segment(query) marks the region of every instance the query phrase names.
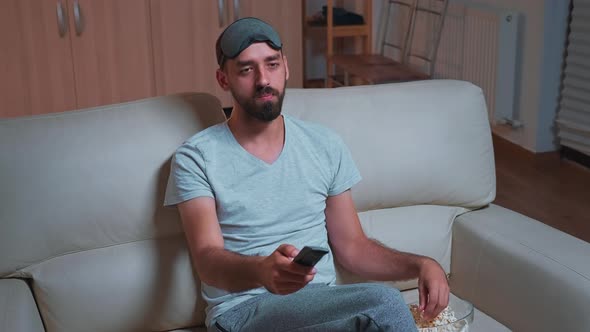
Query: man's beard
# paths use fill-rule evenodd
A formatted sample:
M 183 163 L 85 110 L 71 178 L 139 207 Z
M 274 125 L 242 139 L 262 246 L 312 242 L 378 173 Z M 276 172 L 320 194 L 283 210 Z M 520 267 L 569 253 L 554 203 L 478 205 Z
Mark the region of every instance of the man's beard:
M 276 119 L 281 113 L 285 90 L 281 93 L 269 86 L 266 86 L 258 88 L 253 98 L 240 98 L 234 94 L 234 97 L 239 105 L 252 117 L 265 122 L 270 122 Z M 268 95 L 271 94 L 278 97 L 278 101 L 269 100 L 257 104 L 256 99 L 264 95 Z

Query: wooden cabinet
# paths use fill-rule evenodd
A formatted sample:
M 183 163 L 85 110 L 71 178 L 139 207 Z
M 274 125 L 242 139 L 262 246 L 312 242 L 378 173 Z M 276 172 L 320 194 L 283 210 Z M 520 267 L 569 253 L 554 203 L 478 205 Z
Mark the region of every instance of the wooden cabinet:
M 215 95 L 222 100 L 222 106 L 231 106 L 231 96 L 218 86 L 215 72 L 218 67 L 215 55 L 215 44 L 217 37 L 227 25 L 229 18 L 226 8 L 220 7 L 218 0 L 152 0 L 151 4 L 156 86 L 157 95 L 165 95 L 182 92 L 192 91 L 207 92 Z
M 255 16 L 267 21 L 277 28 L 283 39 L 290 69 L 289 87 L 303 87 L 303 74 L 301 0 L 0 0 L 0 118 L 64 111 L 181 92 L 196 91 L 211 93 L 221 99 L 223 106 L 231 106 L 231 96 L 218 86 L 215 76 L 217 65 L 215 57 L 215 41 L 224 28 L 240 16 Z
M 303 87 L 301 4 L 300 0 L 204 0 L 200 1 L 182 0 L 152 0 L 151 4 L 156 84 L 157 94 L 161 95 L 189 91 L 202 91 L 216 95 L 222 102 L 224 108 L 232 105 L 231 95 L 220 88 L 215 77 L 215 72 L 218 67 L 215 57 L 215 43 L 218 36 L 231 22 L 240 17 L 252 16 L 260 18 L 272 24 L 279 32 L 285 45 L 285 52 L 288 57 L 290 72 L 289 87 Z
M 132 100 L 155 95 L 149 10 L 147 0 L 56 0 L 0 0 L 0 117 L 10 117 L 57 112 Z
M 281 37 L 284 44 L 284 52 L 287 57 L 290 70 L 290 77 L 287 86 L 294 88 L 303 88 L 303 59 L 302 14 L 302 0 L 240 0 L 238 17 L 255 16 L 267 22 L 277 29 Z
M 82 108 L 134 100 L 156 95 L 153 71 L 152 40 L 150 28 L 150 14 L 149 1 L 145 0 L 68 0 L 70 31 L 72 46 L 73 63 L 76 85 L 77 108 Z M 79 23 L 77 23 L 75 10 L 79 10 Z
M 60 36 L 58 29 L 56 13 L 57 9 L 55 0 L 0 0 L 0 117 L 12 117 L 53 112 L 76 108 L 75 85 L 72 63 L 70 37 L 66 34 Z

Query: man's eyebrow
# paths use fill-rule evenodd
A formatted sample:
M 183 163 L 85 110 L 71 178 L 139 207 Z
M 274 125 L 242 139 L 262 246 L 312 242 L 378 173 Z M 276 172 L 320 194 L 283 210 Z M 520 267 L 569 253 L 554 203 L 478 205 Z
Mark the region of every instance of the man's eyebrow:
M 280 58 L 280 54 L 278 53 L 276 54 L 275 54 L 271 56 L 266 57 L 265 60 L 266 62 L 275 61 L 279 59 Z
M 255 61 L 251 60 L 247 60 L 243 61 L 237 60 L 239 61 L 236 61 L 237 66 L 241 67 L 245 66 L 254 65 L 255 63 Z M 272 55 L 265 58 L 264 61 L 267 62 L 275 61 L 279 59 L 281 55 L 279 53 Z
M 249 65 L 253 65 L 255 62 L 251 60 L 241 61 L 239 60 L 236 62 L 239 67 L 247 66 Z

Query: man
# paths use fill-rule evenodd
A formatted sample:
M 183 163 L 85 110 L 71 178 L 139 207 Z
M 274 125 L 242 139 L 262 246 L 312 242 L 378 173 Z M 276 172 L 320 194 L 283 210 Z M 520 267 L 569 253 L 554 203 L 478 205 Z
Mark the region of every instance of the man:
M 349 189 L 361 179 L 348 150 L 338 136 L 326 128 L 282 115 L 281 110 L 289 69 L 279 36 L 271 26 L 256 18 L 245 18 L 232 23 L 218 38 L 216 48 L 219 66 L 216 75 L 222 89 L 232 92 L 234 108 L 228 121 L 202 131 L 183 144 L 174 156 L 165 204 L 178 206 L 194 266 L 202 282 L 203 295 L 208 303 L 206 323 L 211 331 L 357 330 L 370 331 L 413 331 L 417 328 L 398 290 L 376 284 L 335 286 L 334 257 L 345 269 L 372 280 L 398 280 L 419 278 L 420 304 L 426 318 L 435 317 L 448 303 L 449 289 L 443 269 L 432 259 L 388 249 L 367 238 L 361 228 Z M 333 250 L 313 268 L 292 261 L 303 246 L 320 246 Z

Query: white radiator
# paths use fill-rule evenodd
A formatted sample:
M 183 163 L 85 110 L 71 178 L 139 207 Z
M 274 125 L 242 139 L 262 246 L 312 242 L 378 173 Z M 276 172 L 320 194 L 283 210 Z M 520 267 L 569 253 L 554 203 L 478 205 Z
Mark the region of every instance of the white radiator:
M 518 63 L 519 49 L 518 39 L 519 33 L 519 16 L 518 12 L 486 7 L 455 3 L 449 5 L 436 60 L 434 77 L 457 79 L 469 81 L 481 87 L 485 95 L 491 123 L 508 123 L 516 127 L 522 125 L 518 119 L 516 91 L 519 87 L 517 67 Z

